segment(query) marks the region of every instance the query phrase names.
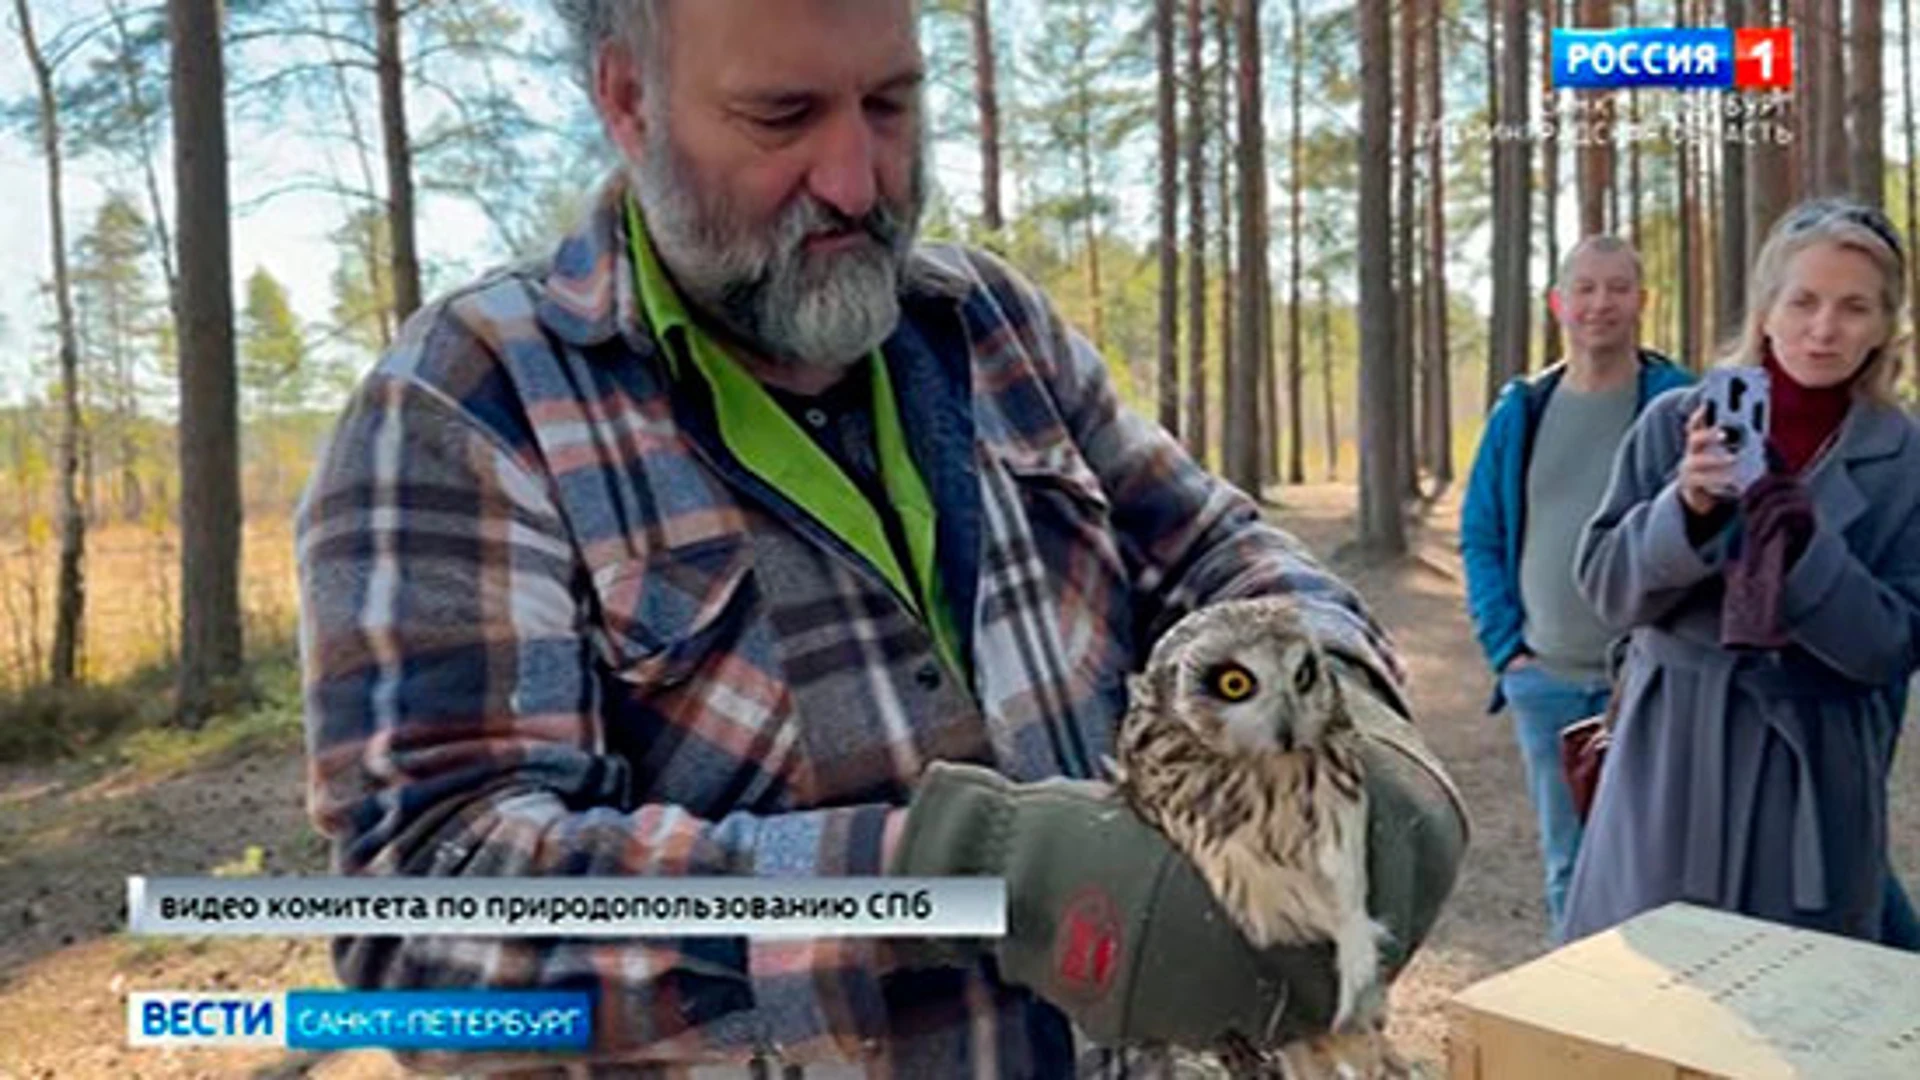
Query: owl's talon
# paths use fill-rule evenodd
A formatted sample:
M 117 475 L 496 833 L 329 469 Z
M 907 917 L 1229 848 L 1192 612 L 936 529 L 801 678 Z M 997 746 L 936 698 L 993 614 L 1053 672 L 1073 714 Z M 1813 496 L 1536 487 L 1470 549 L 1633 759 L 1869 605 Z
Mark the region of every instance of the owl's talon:
M 1284 1075 L 1272 1057 L 1241 1035 L 1234 1033 L 1225 1037 L 1218 1051 L 1220 1062 L 1230 1075 L 1238 1080 L 1283 1080 Z

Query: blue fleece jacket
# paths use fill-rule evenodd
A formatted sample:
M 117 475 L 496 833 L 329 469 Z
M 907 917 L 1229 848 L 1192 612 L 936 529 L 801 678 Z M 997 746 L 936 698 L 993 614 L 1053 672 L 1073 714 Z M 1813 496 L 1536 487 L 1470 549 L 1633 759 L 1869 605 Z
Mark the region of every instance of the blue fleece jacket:
M 1557 365 L 1530 377 L 1515 378 L 1503 388 L 1487 421 L 1471 473 L 1462 510 L 1461 547 L 1467 578 L 1467 601 L 1478 639 L 1492 669 L 1498 673 L 1525 646 L 1522 637 L 1524 622 L 1519 583 L 1522 541 L 1524 537 L 1526 476 L 1536 430 L 1548 400 L 1564 374 L 1564 365 Z M 1641 349 L 1636 414 L 1661 393 L 1692 383 L 1692 374 L 1657 352 Z M 1497 684 L 1489 711 L 1498 711 L 1504 703 Z

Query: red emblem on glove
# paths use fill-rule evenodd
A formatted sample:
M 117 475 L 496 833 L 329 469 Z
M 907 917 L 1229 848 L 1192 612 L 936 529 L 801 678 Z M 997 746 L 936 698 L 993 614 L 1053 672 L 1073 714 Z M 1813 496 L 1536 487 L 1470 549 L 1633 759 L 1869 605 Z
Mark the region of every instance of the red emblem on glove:
M 1090 886 L 1076 893 L 1067 903 L 1056 931 L 1055 956 L 1056 971 L 1064 990 L 1086 997 L 1100 997 L 1109 990 L 1120 959 L 1120 922 L 1114 904 L 1104 891 Z

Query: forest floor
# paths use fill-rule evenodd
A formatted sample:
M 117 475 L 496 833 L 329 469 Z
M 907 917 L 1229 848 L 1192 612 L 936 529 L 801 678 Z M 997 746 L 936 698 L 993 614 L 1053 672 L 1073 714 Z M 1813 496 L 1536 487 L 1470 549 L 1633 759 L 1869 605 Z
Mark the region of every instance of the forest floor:
M 126 874 L 323 873 L 324 849 L 307 825 L 296 697 L 290 668 L 272 674 L 263 705 L 244 717 L 223 720 L 192 740 L 151 739 L 132 751 L 65 765 L 0 767 L 0 1080 L 53 1078 L 318 1077 L 355 1080 L 402 1075 L 385 1053 L 301 1055 L 275 1051 L 131 1051 L 125 1047 L 125 993 L 139 988 L 264 991 L 333 984 L 325 945 L 313 939 L 137 939 L 123 933 Z M 1416 530 L 1413 557 L 1390 567 L 1366 567 L 1349 558 L 1343 545 L 1353 534 L 1353 488 L 1328 486 L 1286 490 L 1275 516 L 1357 585 L 1396 638 L 1411 675 L 1413 699 L 1425 734 L 1460 786 L 1472 814 L 1473 842 L 1458 887 L 1427 945 L 1394 988 L 1392 1034 L 1401 1052 L 1432 1077 L 1443 1073 L 1448 998 L 1467 985 L 1543 953 L 1546 940 L 1533 821 L 1507 719 L 1484 714 L 1490 683 L 1464 614 L 1453 503 L 1442 501 Z M 1920 882 L 1920 755 L 1909 738 L 1896 768 L 1892 806 L 1895 863 L 1909 882 Z

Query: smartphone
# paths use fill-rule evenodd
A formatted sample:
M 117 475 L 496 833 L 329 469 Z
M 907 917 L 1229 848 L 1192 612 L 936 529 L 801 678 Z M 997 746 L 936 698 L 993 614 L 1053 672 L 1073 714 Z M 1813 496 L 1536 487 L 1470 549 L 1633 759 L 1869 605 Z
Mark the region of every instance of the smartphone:
M 1761 367 L 1722 367 L 1708 370 L 1702 382 L 1707 423 L 1719 431 L 1723 446 L 1735 458 L 1734 481 L 1736 488 L 1730 495 L 1741 495 L 1767 472 L 1766 444 L 1769 415 L 1769 373 Z

